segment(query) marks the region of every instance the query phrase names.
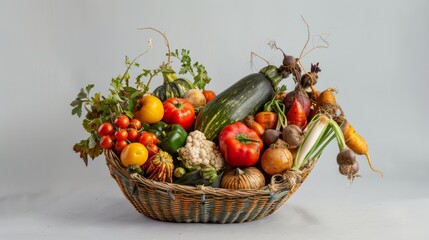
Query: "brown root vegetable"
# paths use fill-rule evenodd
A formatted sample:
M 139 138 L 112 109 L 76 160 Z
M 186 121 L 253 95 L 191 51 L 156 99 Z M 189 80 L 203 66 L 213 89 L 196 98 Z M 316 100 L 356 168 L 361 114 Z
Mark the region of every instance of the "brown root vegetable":
M 280 48 L 277 45 L 275 41 L 270 41 L 269 44 L 270 45 L 272 49 L 276 49 L 281 51 L 283 54 L 283 59 L 282 64 L 279 68 L 279 69 L 282 74 L 283 78 L 287 78 L 292 74 L 293 74 L 295 81 L 298 82 L 301 77 L 301 68 L 299 64 L 299 58 L 293 57 L 295 56 L 288 55 Z
M 311 64 L 311 71 L 307 73 L 304 74 L 301 79 L 301 82 L 300 82 L 303 89 L 306 89 L 316 84 L 318 79 L 318 73 L 322 71 L 321 70 L 319 67 L 319 63 L 315 63 L 317 64 Z
M 297 148 L 302 142 L 304 138 L 304 135 L 300 127 L 296 125 L 292 124 L 290 124 L 283 128 L 282 135 L 282 140 L 286 143 L 288 148 Z
M 337 161 L 338 165 L 351 165 L 355 163 L 356 161 L 356 155 L 351 149 L 347 148 L 345 149 L 342 150 L 342 151 L 338 153 L 337 157 Z
M 286 146 L 286 143 L 280 139 L 265 150 L 261 158 L 261 166 L 266 173 L 270 175 L 280 174 L 291 168 L 293 164 L 293 158 L 292 154 Z
M 352 164 L 345 164 L 339 165 L 339 171 L 342 175 L 347 176 L 347 178 L 351 181 L 356 177 L 358 176 L 359 166 L 358 162 L 356 161 Z
M 274 144 L 281 136 L 282 132 L 277 130 L 271 129 L 266 129 L 262 136 L 262 141 L 263 139 L 264 144 L 269 145 Z

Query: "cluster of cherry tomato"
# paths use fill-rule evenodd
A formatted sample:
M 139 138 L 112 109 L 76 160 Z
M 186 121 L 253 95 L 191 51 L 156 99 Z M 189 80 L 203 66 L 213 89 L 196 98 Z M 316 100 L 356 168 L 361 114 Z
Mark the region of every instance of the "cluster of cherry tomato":
M 150 156 L 158 152 L 158 148 L 156 144 L 158 143 L 158 139 L 156 135 L 152 133 L 146 131 L 142 128 L 142 124 L 139 120 L 134 118 L 132 119 L 125 115 L 120 115 L 114 120 L 113 124 L 109 122 L 105 122 L 98 128 L 98 133 L 101 138 L 100 142 L 100 146 L 104 149 L 110 149 L 114 148 L 117 153 L 121 152 L 129 143 L 138 142 L 144 145 L 148 150 L 149 156 Z

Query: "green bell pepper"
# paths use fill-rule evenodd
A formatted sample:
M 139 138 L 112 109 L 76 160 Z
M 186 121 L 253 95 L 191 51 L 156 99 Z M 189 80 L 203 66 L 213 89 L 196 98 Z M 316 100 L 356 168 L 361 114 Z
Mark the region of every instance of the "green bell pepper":
M 186 140 L 188 135 L 185 129 L 181 125 L 177 124 L 173 124 L 169 125 L 161 121 L 152 125 L 148 132 L 154 133 L 157 137 L 159 141 L 158 145 L 159 145 L 161 149 L 173 155 L 177 155 L 177 150 L 182 147 L 186 144 Z
M 165 131 L 168 127 L 169 125 L 166 123 L 161 121 L 156 123 L 155 123 L 151 125 L 149 129 L 147 129 L 147 131 L 155 134 L 160 141 L 162 137 L 163 139 L 163 135 L 165 135 Z

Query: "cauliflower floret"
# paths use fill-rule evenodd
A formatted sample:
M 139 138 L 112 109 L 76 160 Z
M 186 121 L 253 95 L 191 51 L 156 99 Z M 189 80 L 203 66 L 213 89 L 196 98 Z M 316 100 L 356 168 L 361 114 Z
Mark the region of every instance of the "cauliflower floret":
M 179 155 L 182 161 L 186 168 L 190 170 L 198 169 L 204 166 L 212 166 L 218 171 L 225 166 L 225 161 L 222 155 L 217 148 L 216 144 L 209 140 L 207 140 L 205 136 L 201 131 L 195 130 L 189 134 L 186 141 L 186 145 L 178 150 Z

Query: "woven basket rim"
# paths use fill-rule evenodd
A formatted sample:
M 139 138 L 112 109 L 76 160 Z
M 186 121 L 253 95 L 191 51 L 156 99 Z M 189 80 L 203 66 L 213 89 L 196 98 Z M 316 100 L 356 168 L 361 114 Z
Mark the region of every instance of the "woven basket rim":
M 104 151 L 106 162 L 110 169 L 110 171 L 115 170 L 129 179 L 132 184 L 139 185 L 143 185 L 143 186 L 160 190 L 171 193 L 178 193 L 190 195 L 195 195 L 210 194 L 216 196 L 220 196 L 224 198 L 230 197 L 233 198 L 240 198 L 265 195 L 272 195 L 279 192 L 290 191 L 295 191 L 301 184 L 316 165 L 317 159 L 312 160 L 298 171 L 298 175 L 297 184 L 291 186 L 290 179 L 284 174 L 273 175 L 270 182 L 260 189 L 241 189 L 241 190 L 221 188 L 214 188 L 210 186 L 199 185 L 195 186 L 185 185 L 174 183 L 155 181 L 144 177 L 136 173 L 129 173 L 121 163 L 118 157 L 114 151 L 109 149 Z

